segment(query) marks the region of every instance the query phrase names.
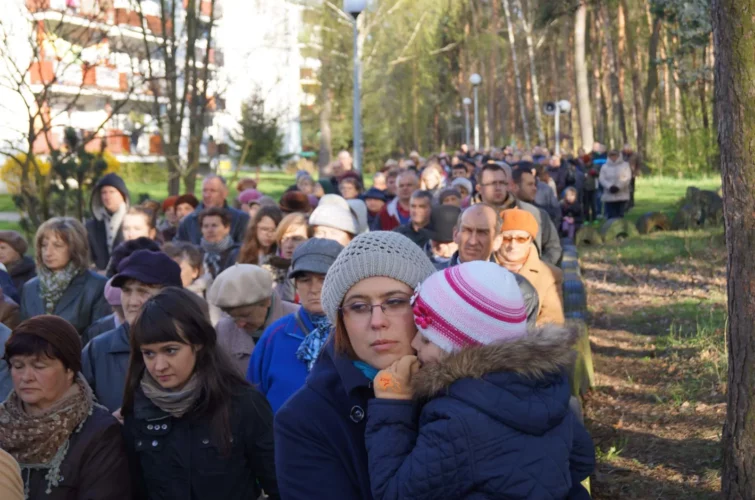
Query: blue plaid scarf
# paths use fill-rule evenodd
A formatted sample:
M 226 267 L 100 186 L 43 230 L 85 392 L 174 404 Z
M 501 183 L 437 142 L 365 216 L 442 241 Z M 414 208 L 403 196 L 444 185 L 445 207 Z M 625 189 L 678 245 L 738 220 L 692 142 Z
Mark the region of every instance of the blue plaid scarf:
M 329 336 L 332 326 L 326 315 L 308 315 L 314 327 L 305 337 L 296 352 L 296 357 L 307 365 L 307 371 L 311 370 Z

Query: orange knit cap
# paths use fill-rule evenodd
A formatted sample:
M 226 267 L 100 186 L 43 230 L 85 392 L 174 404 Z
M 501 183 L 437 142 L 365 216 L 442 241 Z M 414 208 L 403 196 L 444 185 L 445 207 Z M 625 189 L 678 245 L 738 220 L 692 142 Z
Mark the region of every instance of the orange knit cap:
M 537 221 L 534 216 L 525 210 L 516 208 L 512 209 L 503 210 L 500 214 L 503 221 L 502 231 L 518 230 L 525 231 L 531 235 L 534 240 L 537 236 L 539 226 Z

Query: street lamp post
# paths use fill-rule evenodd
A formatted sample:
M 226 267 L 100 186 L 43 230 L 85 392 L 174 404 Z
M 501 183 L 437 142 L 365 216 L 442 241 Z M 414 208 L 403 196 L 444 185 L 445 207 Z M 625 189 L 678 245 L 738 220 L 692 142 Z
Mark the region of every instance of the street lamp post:
M 356 172 L 361 172 L 362 155 L 361 104 L 360 84 L 361 68 L 359 44 L 359 33 L 357 19 L 366 7 L 367 0 L 344 0 L 344 10 L 352 16 L 354 20 L 353 35 L 353 128 L 353 167 Z
M 474 132 L 475 152 L 479 151 L 480 146 L 479 127 L 479 109 L 478 88 L 482 81 L 482 77 L 476 73 L 471 75 L 470 82 L 473 86 L 474 94 L 474 115 L 475 121 L 474 128 Z
M 469 97 L 465 97 L 462 102 L 463 102 L 465 113 L 465 140 L 468 148 L 470 143 L 470 126 L 469 107 L 473 101 Z

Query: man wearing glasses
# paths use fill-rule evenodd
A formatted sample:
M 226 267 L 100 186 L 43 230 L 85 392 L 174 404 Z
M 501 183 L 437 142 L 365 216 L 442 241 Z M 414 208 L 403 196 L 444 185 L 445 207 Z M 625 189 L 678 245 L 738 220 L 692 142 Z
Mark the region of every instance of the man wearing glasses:
M 538 232 L 535 240 L 535 244 L 542 259 L 556 266 L 561 259 L 562 250 L 557 231 L 548 217 L 543 218 L 542 211 L 535 206 L 518 199 L 510 192 L 513 179 L 510 168 L 507 164 L 489 163 L 482 168 L 480 175 L 480 182 L 477 186 L 480 201 L 489 205 L 499 212 L 506 209 L 518 208 L 531 213 L 538 223 Z M 543 230 L 544 224 L 549 224 L 548 230 Z

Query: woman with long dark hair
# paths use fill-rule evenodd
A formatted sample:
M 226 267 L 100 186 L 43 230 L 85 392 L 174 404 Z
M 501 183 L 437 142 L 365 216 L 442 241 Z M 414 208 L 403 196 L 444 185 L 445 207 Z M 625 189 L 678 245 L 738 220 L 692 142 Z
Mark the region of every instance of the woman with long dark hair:
M 136 497 L 153 500 L 178 498 L 196 500 L 223 498 L 256 500 L 263 489 L 270 498 L 279 498 L 274 465 L 272 412 L 264 396 L 244 381 L 218 347 L 216 334 L 208 319 L 206 303 L 190 291 L 171 287 L 150 298 L 143 306 L 141 314 L 132 327 L 130 341 L 131 354 L 122 410 L 127 447 L 133 458 Z
M 283 218 L 283 214 L 278 206 L 264 206 L 257 213 L 253 219 L 251 219 L 245 235 L 238 255 L 237 262 L 244 264 L 252 264 L 261 266 L 267 263 L 270 258 L 276 255 L 277 250 L 277 246 L 275 238 L 277 228 Z

